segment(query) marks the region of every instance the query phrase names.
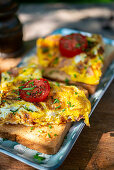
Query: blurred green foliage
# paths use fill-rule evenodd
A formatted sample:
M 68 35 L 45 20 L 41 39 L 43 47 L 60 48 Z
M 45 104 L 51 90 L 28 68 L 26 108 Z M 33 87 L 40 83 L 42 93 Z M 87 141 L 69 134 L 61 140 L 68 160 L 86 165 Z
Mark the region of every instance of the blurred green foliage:
M 70 3 L 68 2 L 73 3 L 79 3 L 77 4 L 82 3 L 107 3 L 114 2 L 114 0 L 16 0 L 20 3 Z

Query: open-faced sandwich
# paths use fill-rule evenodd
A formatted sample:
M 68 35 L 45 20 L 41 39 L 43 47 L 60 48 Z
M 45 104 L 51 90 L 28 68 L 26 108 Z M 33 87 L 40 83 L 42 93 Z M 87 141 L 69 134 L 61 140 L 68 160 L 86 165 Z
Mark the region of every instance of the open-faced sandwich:
M 71 124 L 71 122 L 78 121 L 83 118 L 87 126 L 89 123 L 89 114 L 91 110 L 91 105 L 85 94 L 83 89 L 80 89 L 75 86 L 67 86 L 63 84 L 55 82 L 51 82 L 46 79 L 42 78 L 41 72 L 36 65 L 32 65 L 27 67 L 13 68 L 7 72 L 3 72 L 2 75 L 0 90 L 1 91 L 0 96 L 0 137 L 10 139 L 18 142 L 30 148 L 38 151 L 43 153 L 52 154 L 56 153 L 60 146 L 62 142 L 64 137 L 68 130 Z
M 100 35 L 85 36 L 81 34 L 77 33 L 74 33 L 69 35 L 63 36 L 59 34 L 57 35 L 50 35 L 44 38 L 39 38 L 37 41 L 37 49 L 38 63 L 42 66 L 43 72 L 43 76 L 50 79 L 58 81 L 65 82 L 68 84 L 72 84 L 79 85 L 85 88 L 89 91 L 90 94 L 94 93 L 97 85 L 99 84 L 100 78 L 102 74 L 103 60 L 104 60 L 103 53 L 104 51 L 102 39 Z

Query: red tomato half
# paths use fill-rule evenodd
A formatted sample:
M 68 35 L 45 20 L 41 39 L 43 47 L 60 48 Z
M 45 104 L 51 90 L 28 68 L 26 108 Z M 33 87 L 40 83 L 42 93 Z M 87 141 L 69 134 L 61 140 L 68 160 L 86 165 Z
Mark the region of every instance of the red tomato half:
M 87 42 L 86 37 L 78 33 L 73 33 L 75 34 L 72 34 L 61 37 L 59 44 L 59 48 L 61 55 L 69 58 L 73 57 L 78 54 L 82 53 L 86 48 L 87 46 Z
M 26 83 L 19 87 L 19 89 L 20 97 L 24 100 L 30 102 L 41 102 L 45 100 L 49 94 L 50 90 L 50 86 L 48 81 L 46 79 L 40 78 L 39 80 L 37 79 L 31 80 L 26 82 Z

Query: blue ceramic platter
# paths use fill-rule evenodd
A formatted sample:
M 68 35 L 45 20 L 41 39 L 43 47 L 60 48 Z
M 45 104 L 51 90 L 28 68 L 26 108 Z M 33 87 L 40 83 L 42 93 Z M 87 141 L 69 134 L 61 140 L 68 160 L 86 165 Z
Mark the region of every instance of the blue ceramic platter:
M 45 157 L 45 160 L 43 161 L 39 164 L 37 160 L 33 158 L 35 157 L 34 156 L 37 152 L 38 151 L 32 150 L 16 142 L 14 142 L 7 140 L 2 140 L 4 139 L 0 138 L 0 151 L 1 152 L 29 165 L 37 169 L 45 170 L 49 170 L 58 168 L 62 163 L 65 159 L 76 141 L 85 125 L 85 124 L 82 119 L 81 121 L 74 123 L 70 129 L 67 135 L 67 137 L 64 141 L 59 151 L 54 155 L 48 155 L 40 153 L 38 154 L 41 156 Z M 100 83 L 96 91 L 93 95 L 90 96 L 89 100 L 91 101 L 92 105 L 92 110 L 90 115 L 90 117 L 98 103 L 107 89 L 108 87 L 111 83 L 114 77 L 114 61 L 113 61 L 108 68 L 104 75 L 101 79 Z M 59 34 L 66 35 L 72 33 L 79 32 L 85 35 L 92 35 L 89 33 L 83 32 L 65 28 L 60 29 L 56 30 L 50 34 Z M 106 39 L 108 38 L 103 38 L 105 44 L 113 45 L 114 47 L 114 40 Z M 27 58 L 36 53 L 36 48 L 34 48 L 24 57 Z M 23 59 L 19 65 L 19 66 L 23 65 L 24 60 Z

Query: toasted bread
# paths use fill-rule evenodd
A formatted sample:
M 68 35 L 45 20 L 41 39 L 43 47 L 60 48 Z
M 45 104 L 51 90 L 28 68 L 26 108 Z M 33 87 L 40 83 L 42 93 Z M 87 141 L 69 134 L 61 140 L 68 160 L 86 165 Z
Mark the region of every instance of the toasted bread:
M 0 126 L 0 137 L 5 138 L 10 140 L 15 141 L 26 146 L 31 149 L 33 149 L 39 152 L 47 154 L 54 154 L 57 152 L 61 145 L 65 136 L 69 129 L 71 125 L 70 121 L 69 123 L 57 125 L 53 125 L 51 129 L 47 126 L 36 127 L 31 130 L 31 127 L 28 126 L 18 125 L 5 124 Z

